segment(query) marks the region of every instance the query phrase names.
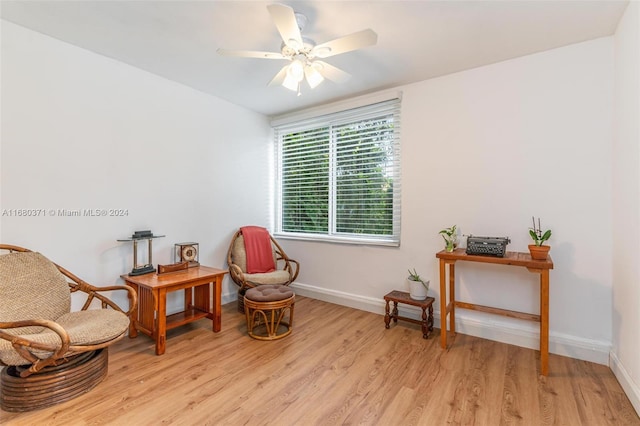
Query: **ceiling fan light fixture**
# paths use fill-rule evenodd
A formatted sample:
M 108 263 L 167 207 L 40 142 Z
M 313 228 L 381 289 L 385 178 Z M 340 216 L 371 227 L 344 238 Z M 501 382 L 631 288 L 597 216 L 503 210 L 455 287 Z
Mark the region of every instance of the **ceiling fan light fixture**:
M 324 81 L 324 78 L 314 65 L 315 64 L 312 64 L 305 66 L 304 71 L 307 82 L 312 89 L 316 87 Z
M 303 63 L 299 60 L 293 60 L 289 67 L 287 71 L 288 77 L 289 75 L 297 81 L 301 81 L 304 77 L 304 67 Z
M 299 92 L 300 83 L 304 78 L 305 75 L 304 70 L 304 65 L 298 60 L 293 60 L 286 70 L 286 76 L 282 84 L 286 88 L 290 90 Z
M 282 83 L 282 86 L 292 91 L 298 91 L 299 81 L 293 77 L 292 77 L 288 71 L 286 77 Z

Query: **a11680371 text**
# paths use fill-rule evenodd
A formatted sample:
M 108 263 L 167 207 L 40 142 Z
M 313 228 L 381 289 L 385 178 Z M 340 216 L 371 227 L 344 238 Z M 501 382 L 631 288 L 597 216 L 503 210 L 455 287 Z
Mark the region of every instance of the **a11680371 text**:
M 55 208 L 19 208 L 17 209 L 3 209 L 1 212 L 1 217 L 124 217 L 129 216 L 129 209 L 113 208 L 83 208 L 77 209 Z

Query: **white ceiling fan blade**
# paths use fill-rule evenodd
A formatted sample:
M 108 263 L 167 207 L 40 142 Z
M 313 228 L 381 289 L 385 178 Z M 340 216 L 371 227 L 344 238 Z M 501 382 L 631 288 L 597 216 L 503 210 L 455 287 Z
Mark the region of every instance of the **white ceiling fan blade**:
M 376 44 L 377 42 L 377 35 L 372 29 L 367 29 L 315 46 L 310 53 L 316 57 L 324 58 L 340 54 Z
M 233 50 L 218 48 L 217 53 L 223 56 L 241 57 L 250 58 L 273 59 L 287 59 L 281 53 L 275 52 L 256 51 L 240 50 Z
M 268 86 L 281 85 L 284 81 L 287 76 L 287 70 L 290 64 L 287 64 L 278 72 L 268 85 Z
M 351 76 L 350 74 L 340 69 L 325 62 L 321 61 L 314 61 L 313 64 L 314 68 L 324 77 L 328 79 L 337 83 L 343 83 L 347 81 Z
M 283 40 L 287 46 L 295 50 L 299 50 L 303 47 L 303 43 L 299 27 L 296 19 L 294 10 L 288 6 L 280 4 L 272 4 L 267 6 L 267 7 L 278 30 Z

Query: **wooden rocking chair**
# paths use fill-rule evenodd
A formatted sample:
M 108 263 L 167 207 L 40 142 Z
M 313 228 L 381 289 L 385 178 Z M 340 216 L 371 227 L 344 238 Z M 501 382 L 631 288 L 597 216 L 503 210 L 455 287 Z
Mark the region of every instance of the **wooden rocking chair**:
M 128 330 L 131 315 L 137 304 L 137 295 L 130 286 L 94 287 L 40 254 L 21 247 L 0 244 L 0 249 L 8 253 L 0 255 L 0 365 L 6 366 L 1 372 L 0 407 L 6 411 L 26 411 L 43 408 L 71 399 L 89 391 L 106 377 L 108 364 L 108 346 L 124 337 Z M 101 292 L 126 290 L 131 308 L 125 312 Z M 87 297 L 82 310 L 71 312 L 71 293 L 83 292 Z M 95 300 L 101 309 L 90 307 Z

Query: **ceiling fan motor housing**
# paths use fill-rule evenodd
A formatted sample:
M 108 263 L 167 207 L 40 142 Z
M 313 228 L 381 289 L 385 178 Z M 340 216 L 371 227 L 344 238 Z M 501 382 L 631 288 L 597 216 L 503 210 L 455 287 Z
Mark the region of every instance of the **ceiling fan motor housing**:
M 293 57 L 298 54 L 302 54 L 309 57 L 310 52 L 316 45 L 315 41 L 308 38 L 303 37 L 302 39 L 303 43 L 302 47 L 297 49 L 293 46 L 289 46 L 284 42 L 282 42 L 281 47 L 281 52 L 283 56 L 289 57 Z

